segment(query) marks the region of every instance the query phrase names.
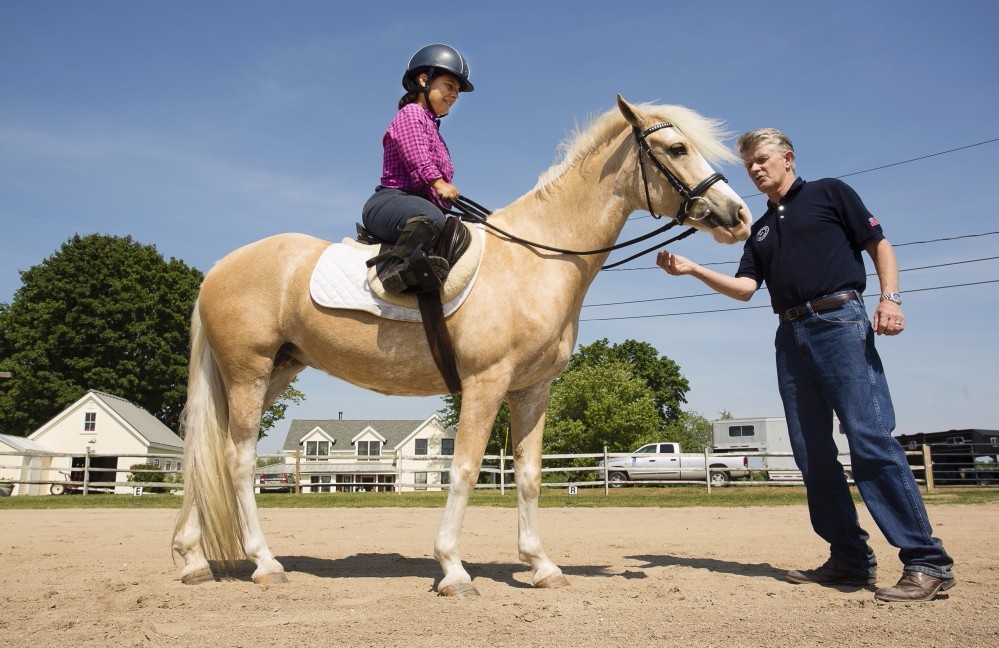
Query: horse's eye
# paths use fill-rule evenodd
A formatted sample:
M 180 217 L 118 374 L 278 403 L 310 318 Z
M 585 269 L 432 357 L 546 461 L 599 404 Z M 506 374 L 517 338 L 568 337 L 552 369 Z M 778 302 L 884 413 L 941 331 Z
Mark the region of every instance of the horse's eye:
M 675 157 L 686 155 L 687 151 L 686 147 L 683 143 L 678 143 L 670 146 L 669 153 L 673 156 L 677 156 Z

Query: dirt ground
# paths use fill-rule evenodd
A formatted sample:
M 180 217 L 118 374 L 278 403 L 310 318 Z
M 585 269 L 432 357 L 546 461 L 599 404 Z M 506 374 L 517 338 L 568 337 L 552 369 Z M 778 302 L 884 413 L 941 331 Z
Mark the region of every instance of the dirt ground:
M 442 573 L 431 552 L 440 509 L 267 509 L 260 511 L 271 547 L 289 572 L 289 584 L 262 587 L 250 583 L 248 565 L 235 579 L 186 587 L 168 552 L 175 510 L 0 511 L 0 646 L 241 646 L 249 648 L 296 646 L 645 646 L 999 646 L 999 505 L 929 507 L 935 531 L 956 560 L 957 587 L 930 604 L 883 604 L 874 601 L 872 589 L 836 589 L 786 583 L 785 570 L 817 566 L 825 559 L 824 546 L 811 532 L 804 507 L 648 509 L 542 509 L 543 536 L 550 556 L 561 566 L 572 586 L 552 591 L 530 588 L 528 572 L 516 555 L 516 512 L 512 509 L 470 508 L 462 536 L 463 558 L 482 597 L 466 600 L 439 598 L 432 589 Z M 893 584 L 901 573 L 895 552 L 881 537 L 865 511 L 861 513 L 881 562 L 880 585 Z

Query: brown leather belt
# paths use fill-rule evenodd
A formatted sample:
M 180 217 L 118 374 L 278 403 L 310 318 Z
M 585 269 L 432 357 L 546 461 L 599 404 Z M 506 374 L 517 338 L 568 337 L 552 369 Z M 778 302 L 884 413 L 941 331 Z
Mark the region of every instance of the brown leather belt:
M 837 292 L 808 302 L 786 310 L 778 314 L 780 321 L 785 322 L 793 321 L 812 312 L 819 312 L 829 310 L 840 306 L 849 301 L 863 301 L 858 292 L 854 290 Z

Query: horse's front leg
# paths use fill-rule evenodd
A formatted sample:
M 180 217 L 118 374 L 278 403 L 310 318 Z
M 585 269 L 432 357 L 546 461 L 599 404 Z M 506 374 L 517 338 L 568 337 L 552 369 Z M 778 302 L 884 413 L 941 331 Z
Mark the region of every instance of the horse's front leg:
M 275 559 L 268 546 L 260 524 L 254 493 L 254 478 L 256 470 L 256 446 L 258 434 L 260 405 L 263 395 L 251 387 L 244 390 L 230 389 L 230 446 L 228 450 L 231 454 L 229 465 L 236 498 L 240 509 L 245 554 L 257 565 L 251 579 L 258 584 L 282 584 L 288 581 L 283 566 Z
M 532 583 L 535 587 L 548 588 L 567 586 L 569 583 L 560 570 L 546 555 L 541 539 L 538 499 L 541 487 L 541 471 L 542 437 L 546 412 L 550 393 L 550 383 L 546 382 L 523 391 L 508 394 L 508 403 L 510 407 L 515 479 L 518 497 L 518 547 L 520 559 L 528 563 L 533 570 Z
M 476 389 L 474 385 L 465 384 L 463 388 L 462 400 L 455 451 L 450 470 L 450 488 L 434 547 L 434 554 L 444 572 L 444 577 L 438 585 L 438 593 L 443 596 L 471 597 L 479 595 L 461 561 L 459 546 L 459 538 L 464 516 L 470 496 L 476 484 L 488 439 L 502 398 L 502 391 L 497 389 Z

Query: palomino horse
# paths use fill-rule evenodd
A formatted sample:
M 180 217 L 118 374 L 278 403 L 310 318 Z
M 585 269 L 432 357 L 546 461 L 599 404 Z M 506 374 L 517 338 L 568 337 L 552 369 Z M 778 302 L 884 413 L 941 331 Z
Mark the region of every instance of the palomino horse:
M 431 355 L 421 324 L 380 319 L 368 313 L 320 308 L 310 299 L 309 276 L 327 242 L 301 234 L 283 234 L 252 243 L 225 256 L 205 277 L 192 319 L 192 346 L 185 429 L 184 499 L 172 546 L 183 558 L 182 582 L 195 583 L 213 579 L 208 559 L 229 563 L 247 557 L 256 564 L 253 582 L 270 584 L 287 582 L 284 570 L 269 549 L 259 522 L 253 488 L 259 421 L 263 412 L 305 367 L 316 367 L 360 387 L 387 394 L 423 396 L 448 392 Z M 478 594 L 460 560 L 459 533 L 495 416 L 504 397 L 509 403 L 519 515 L 519 557 L 530 565 L 535 587 L 558 587 L 569 583 L 544 551 L 539 532 L 542 433 L 551 384 L 565 367 L 575 346 L 582 300 L 608 253 L 587 256 L 546 252 L 490 232 L 477 281 L 463 306 L 448 320 L 462 386 L 462 404 L 450 476 L 450 488 L 433 551 L 445 574 L 437 587 L 441 595 L 466 596 Z M 651 206 L 660 212 L 680 214 L 723 244 L 746 239 L 751 218 L 747 206 L 725 182 L 718 182 L 708 162 L 735 159 L 720 141 L 720 124 L 679 106 L 628 105 L 619 95 L 617 109 L 607 112 L 565 146 L 564 159 L 544 174 L 534 189 L 494 215 L 488 221 L 525 240 L 581 251 L 612 246 L 631 212 Z

